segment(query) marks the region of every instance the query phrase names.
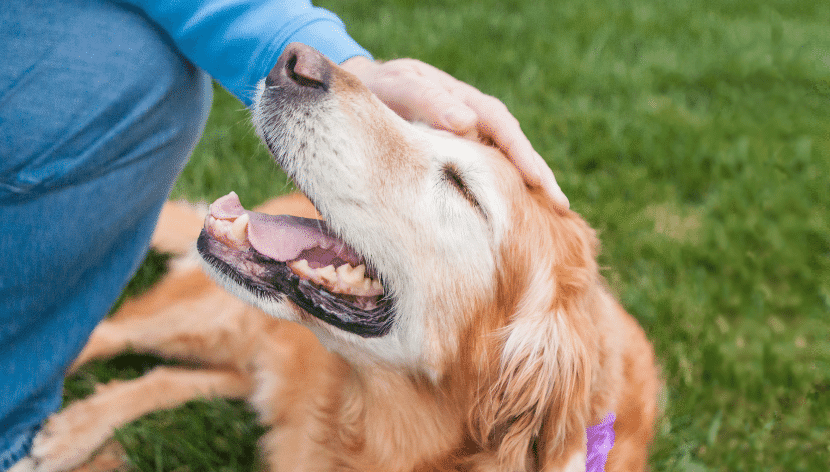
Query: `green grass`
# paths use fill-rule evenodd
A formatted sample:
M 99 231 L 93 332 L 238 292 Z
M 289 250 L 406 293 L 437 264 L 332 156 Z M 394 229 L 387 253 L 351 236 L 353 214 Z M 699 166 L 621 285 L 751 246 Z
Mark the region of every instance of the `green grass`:
M 547 159 L 573 206 L 601 233 L 603 274 L 652 339 L 665 374 L 668 402 L 653 448 L 652 469 L 658 471 L 826 471 L 830 466 L 830 75 L 830 3 L 809 0 L 668 2 L 635 0 L 474 2 L 328 0 L 318 3 L 342 15 L 354 37 L 381 59 L 409 56 L 424 60 L 506 101 L 538 151 Z M 257 431 L 243 405 L 224 402 L 194 405 L 137 422 L 119 433 L 140 470 L 238 470 L 235 464 L 251 465 L 234 457 L 223 462 L 201 457 L 207 448 L 225 452 L 228 441 L 249 452 Z M 174 196 L 210 200 L 235 189 L 247 206 L 292 188 L 255 139 L 241 105 L 218 89 L 213 112 L 203 139 L 174 190 Z M 184 425 L 206 425 L 219 416 L 236 426 L 220 427 L 220 440 Z M 183 440 L 193 452 L 172 452 Z M 166 453 L 177 459 L 158 468 Z

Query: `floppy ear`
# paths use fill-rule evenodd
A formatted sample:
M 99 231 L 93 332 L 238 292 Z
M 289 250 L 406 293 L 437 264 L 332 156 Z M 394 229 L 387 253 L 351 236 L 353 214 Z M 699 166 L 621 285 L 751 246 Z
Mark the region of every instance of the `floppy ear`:
M 581 337 L 571 324 L 573 320 L 562 309 L 525 315 L 515 320 L 508 326 L 495 381 L 489 388 L 480 392 L 475 411 L 478 432 L 483 443 L 495 452 L 499 470 L 512 471 L 548 470 L 546 464 L 567 460 L 572 453 L 584 449 L 588 410 L 588 388 L 591 372 L 591 364 Z
M 535 240 L 518 237 L 512 239 L 523 243 L 512 244 L 503 255 L 505 273 L 501 275 L 499 294 L 514 311 L 499 332 L 499 342 L 492 343 L 488 351 L 498 353 L 489 358 L 489 381 L 484 381 L 470 416 L 472 428 L 480 443 L 495 454 L 497 470 L 512 471 L 560 470 L 569 459 L 578 460 L 585 450 L 592 368 L 596 352 L 592 301 L 597 288 L 596 241 L 593 231 L 574 214 L 555 218 L 534 213 L 535 225 L 549 217 L 551 233 L 538 232 Z

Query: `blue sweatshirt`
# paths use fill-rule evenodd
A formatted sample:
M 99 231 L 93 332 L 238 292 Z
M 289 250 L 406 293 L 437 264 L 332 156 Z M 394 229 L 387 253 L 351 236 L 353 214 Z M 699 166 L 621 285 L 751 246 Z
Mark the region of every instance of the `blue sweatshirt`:
M 257 82 L 267 75 L 276 63 L 281 52 L 290 42 L 300 42 L 313 47 L 338 64 L 355 55 L 372 56 L 347 34 L 343 23 L 336 15 L 322 8 L 313 7 L 308 0 L 125 0 L 121 2 L 138 7 L 169 35 L 185 57 L 209 74 L 245 104 L 250 105 Z

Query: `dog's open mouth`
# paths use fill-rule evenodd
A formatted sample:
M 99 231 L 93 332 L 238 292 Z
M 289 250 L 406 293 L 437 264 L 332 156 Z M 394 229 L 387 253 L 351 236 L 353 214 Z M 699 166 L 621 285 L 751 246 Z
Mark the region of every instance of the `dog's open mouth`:
M 384 288 L 375 271 L 357 252 L 328 230 L 325 221 L 284 215 L 276 216 L 244 210 L 236 194 L 232 193 L 212 203 L 197 245 L 200 254 L 208 263 L 256 295 L 279 299 L 285 296 L 308 313 L 339 328 L 367 337 L 381 336 L 390 329 L 392 305 L 388 297 L 384 297 Z

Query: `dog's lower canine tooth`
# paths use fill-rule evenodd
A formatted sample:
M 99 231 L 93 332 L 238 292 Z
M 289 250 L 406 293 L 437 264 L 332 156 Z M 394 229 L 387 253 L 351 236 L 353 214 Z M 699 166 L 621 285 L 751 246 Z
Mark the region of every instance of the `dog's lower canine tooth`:
M 249 215 L 245 213 L 238 217 L 232 224 L 230 230 L 232 237 L 239 241 L 247 241 L 247 229 L 249 221 Z

